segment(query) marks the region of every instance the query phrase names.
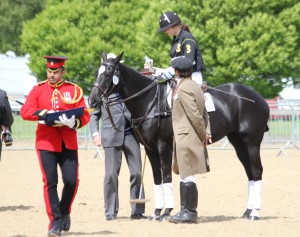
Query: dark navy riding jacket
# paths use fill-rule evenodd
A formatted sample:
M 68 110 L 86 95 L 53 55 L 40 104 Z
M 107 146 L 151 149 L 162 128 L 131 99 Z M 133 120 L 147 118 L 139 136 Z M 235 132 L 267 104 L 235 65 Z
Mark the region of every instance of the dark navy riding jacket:
M 196 72 L 203 71 L 205 68 L 204 62 L 202 56 L 200 49 L 196 40 L 191 33 L 182 29 L 177 37 L 174 37 L 171 47 L 170 55 L 172 59 L 179 57 L 185 56 L 187 58 L 191 59 L 194 65 L 193 67 L 193 71 Z

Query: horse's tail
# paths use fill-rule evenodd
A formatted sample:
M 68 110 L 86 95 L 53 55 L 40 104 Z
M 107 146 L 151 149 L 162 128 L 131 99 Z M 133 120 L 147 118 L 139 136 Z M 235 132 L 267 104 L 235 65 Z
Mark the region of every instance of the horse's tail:
M 265 132 L 268 132 L 269 130 L 268 124 L 267 126 L 266 124 Z

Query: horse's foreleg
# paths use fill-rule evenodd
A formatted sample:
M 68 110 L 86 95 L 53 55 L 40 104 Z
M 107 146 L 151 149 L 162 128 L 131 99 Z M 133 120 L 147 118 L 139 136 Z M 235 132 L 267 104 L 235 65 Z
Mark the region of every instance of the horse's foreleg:
M 159 214 L 160 214 L 160 212 L 158 213 L 158 209 L 159 210 L 161 211 L 164 207 L 164 194 L 163 185 L 161 184 L 158 185 L 154 184 L 154 192 L 155 204 L 156 214 Z
M 173 210 L 175 204 L 174 197 L 172 181 L 172 148 L 170 144 L 172 144 L 170 140 L 169 144 L 163 141 L 160 141 L 159 149 L 161 165 L 162 169 L 163 183 L 164 194 L 165 202 L 165 212 L 158 218 L 162 221 L 166 220 L 170 215 L 172 210 Z
M 163 209 L 165 204 L 164 201 L 164 188 L 162 183 L 162 179 L 161 164 L 159 159 L 159 155 L 153 151 L 145 147 L 146 152 L 150 162 L 152 168 L 152 172 L 154 181 L 154 204 L 155 208 L 154 212 L 151 216 L 152 221 L 153 220 L 158 220 L 162 210 Z
M 173 209 L 175 204 L 174 199 L 173 188 L 172 183 L 165 183 L 163 184 L 165 199 L 165 210 L 164 212 L 159 218 L 160 221 L 164 221 L 170 217 L 171 212 Z

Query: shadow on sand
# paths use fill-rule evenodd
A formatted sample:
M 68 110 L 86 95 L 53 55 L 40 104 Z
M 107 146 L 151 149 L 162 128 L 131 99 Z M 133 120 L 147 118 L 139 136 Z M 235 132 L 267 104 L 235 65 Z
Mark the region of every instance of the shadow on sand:
M 243 219 L 242 217 L 232 216 L 228 216 L 220 215 L 218 216 L 203 216 L 198 218 L 198 223 L 204 223 L 221 222 L 226 222 L 235 220 L 239 219 Z M 268 217 L 262 217 L 261 216 L 260 221 L 262 220 L 277 219 L 278 219 L 278 217 L 272 216 Z M 250 221 L 251 220 L 245 219 L 243 220 L 248 221 Z
M 34 208 L 33 206 L 28 206 L 20 205 L 18 206 L 0 206 L 0 212 L 10 211 L 23 210 L 28 210 Z

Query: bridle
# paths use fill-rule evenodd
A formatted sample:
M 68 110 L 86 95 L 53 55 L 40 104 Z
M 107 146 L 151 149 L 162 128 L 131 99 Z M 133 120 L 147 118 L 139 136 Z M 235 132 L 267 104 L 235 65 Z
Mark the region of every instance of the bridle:
M 152 87 L 157 86 L 156 92 L 151 103 L 146 112 L 141 118 L 133 118 L 134 120 L 138 120 L 139 122 L 137 126 L 134 127 L 138 128 L 139 127 L 141 123 L 145 120 L 147 116 L 150 112 L 154 105 L 154 103 L 158 95 L 158 88 L 159 80 L 154 80 L 147 86 L 140 91 L 124 99 L 116 98 L 118 97 L 108 99 L 108 97 L 117 86 L 120 86 L 119 79 L 119 70 L 118 66 L 113 63 L 109 62 L 103 62 L 101 65 L 105 66 L 105 69 L 109 67 L 114 69 L 114 70 L 110 79 L 110 81 L 106 87 L 107 88 L 104 88 L 97 83 L 94 83 L 93 86 L 97 88 L 101 93 L 100 99 L 102 102 L 104 107 L 107 111 L 111 122 L 113 127 L 118 130 L 120 130 L 119 129 L 115 127 L 109 107 L 112 106 L 123 103 L 127 101 L 131 100 L 143 94 L 152 88 Z M 103 72 L 106 73 L 108 72 Z
M 101 93 L 100 100 L 101 98 L 102 102 L 104 97 L 108 98 L 107 94 L 108 95 L 112 92 L 115 87 L 115 85 L 114 84 L 110 90 L 111 91 L 108 91 L 111 86 L 112 80 L 110 80 L 110 82 L 106 88 L 103 88 L 103 87 L 98 84 L 100 83 L 95 82 L 93 85 L 93 87 L 96 87 Z M 106 69 L 107 68 L 109 67 L 114 69 L 113 76 L 117 76 L 118 72 L 119 71 L 115 69 L 118 69 L 117 65 L 114 64 L 116 63 L 107 62 L 103 62 L 100 67 L 103 65 Z

